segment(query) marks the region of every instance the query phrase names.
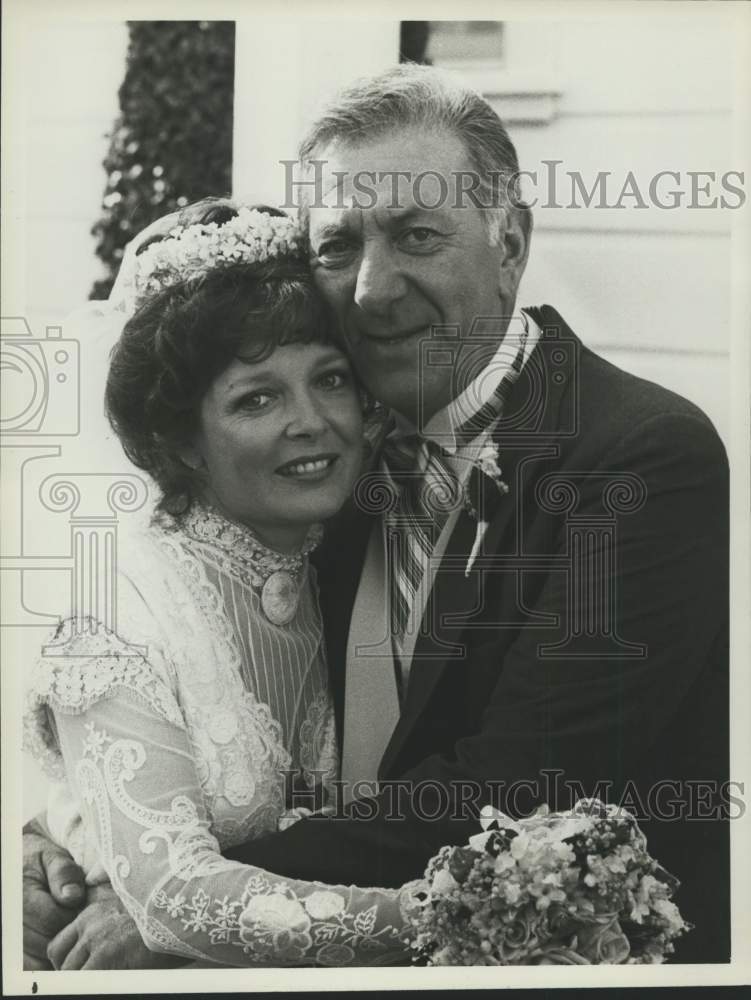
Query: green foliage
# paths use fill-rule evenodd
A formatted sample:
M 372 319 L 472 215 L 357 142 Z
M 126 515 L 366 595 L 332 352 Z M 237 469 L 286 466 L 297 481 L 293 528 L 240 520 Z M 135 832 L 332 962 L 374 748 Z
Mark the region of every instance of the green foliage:
M 107 175 L 101 218 L 91 230 L 97 241 L 96 252 L 107 268 L 107 277 L 95 283 L 89 298 L 106 298 L 112 286 L 127 242 L 155 219 L 207 195 L 229 194 L 231 187 L 233 102 L 234 90 L 234 22 L 142 21 L 129 23 L 129 42 L 125 78 L 119 92 L 120 113 L 110 134 L 110 148 L 103 164 Z

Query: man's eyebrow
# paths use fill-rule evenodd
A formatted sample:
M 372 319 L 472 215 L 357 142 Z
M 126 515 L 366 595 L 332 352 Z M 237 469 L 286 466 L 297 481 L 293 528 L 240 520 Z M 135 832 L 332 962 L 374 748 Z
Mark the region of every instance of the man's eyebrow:
M 435 209 L 425 208 L 418 205 L 411 205 L 397 208 L 377 207 L 370 210 L 375 214 L 378 223 L 381 228 L 393 228 L 418 218 L 423 218 L 435 220 L 437 216 L 445 220 L 447 213 L 440 207 Z M 345 234 L 352 235 L 354 230 L 353 223 L 342 218 L 340 221 L 323 223 L 319 226 L 310 226 L 310 235 L 318 240 L 341 236 Z
M 443 215 L 444 213 L 441 207 L 433 208 L 429 208 L 418 205 L 411 205 L 407 206 L 392 208 L 387 207 L 383 209 L 382 216 L 387 225 L 398 225 L 419 217 L 435 218 L 436 214 Z
M 317 239 L 329 238 L 335 236 L 341 236 L 342 234 L 352 232 L 352 227 L 344 220 L 339 222 L 330 222 L 322 224 L 320 227 L 310 225 L 311 236 L 315 235 Z

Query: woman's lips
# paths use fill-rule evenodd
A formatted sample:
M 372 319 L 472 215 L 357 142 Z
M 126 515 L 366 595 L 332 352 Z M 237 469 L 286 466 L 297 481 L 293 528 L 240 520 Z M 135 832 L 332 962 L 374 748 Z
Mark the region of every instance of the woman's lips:
M 289 478 L 304 481 L 317 481 L 327 478 L 339 457 L 335 454 L 327 454 L 297 458 L 279 467 L 276 471 L 279 475 Z

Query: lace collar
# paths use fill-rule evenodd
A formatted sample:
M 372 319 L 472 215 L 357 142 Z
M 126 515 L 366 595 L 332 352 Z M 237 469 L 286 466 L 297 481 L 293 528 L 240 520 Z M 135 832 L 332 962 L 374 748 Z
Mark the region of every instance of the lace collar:
M 211 554 L 220 565 L 244 578 L 248 576 L 255 585 L 263 585 L 271 575 L 281 570 L 296 576 L 300 575 L 308 555 L 321 541 L 323 530 L 321 525 L 313 525 L 299 553 L 283 554 L 264 545 L 249 527 L 225 517 L 214 508 L 195 502 L 185 514 L 175 516 L 162 511 L 155 514 L 152 523 L 169 532 L 179 531 Z

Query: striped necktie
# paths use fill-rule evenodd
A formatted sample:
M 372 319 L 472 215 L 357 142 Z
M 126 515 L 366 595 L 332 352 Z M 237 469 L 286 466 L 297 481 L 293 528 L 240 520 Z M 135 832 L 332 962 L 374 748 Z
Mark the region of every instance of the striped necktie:
M 447 461 L 447 454 L 434 442 L 415 434 L 387 443 L 384 457 L 391 477 L 398 488 L 397 503 L 388 518 L 388 544 L 389 548 L 391 625 L 396 654 L 401 659 L 403 641 L 406 636 L 410 613 L 424 577 L 424 571 L 443 527 L 450 513 L 462 502 L 463 496 L 459 481 Z
M 468 504 L 468 499 L 448 461 L 448 453 L 436 443 L 415 433 L 386 439 L 383 456 L 388 471 L 398 490 L 395 505 L 388 515 L 389 575 L 391 618 L 391 629 L 396 653 L 400 660 L 411 612 L 426 575 L 425 571 L 439 536 L 451 512 L 461 504 Z M 522 367 L 527 336 L 526 329 L 520 339 L 520 346 L 511 366 L 499 383 L 490 399 L 454 431 L 457 446 L 461 447 L 470 443 L 495 423 L 503 412 L 509 390 L 518 377 Z

